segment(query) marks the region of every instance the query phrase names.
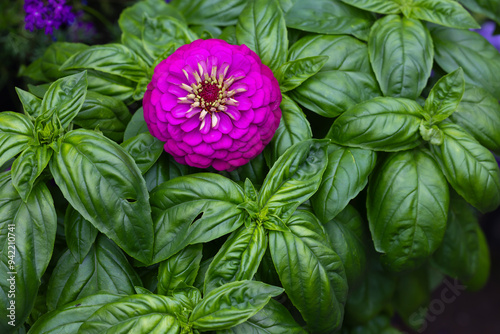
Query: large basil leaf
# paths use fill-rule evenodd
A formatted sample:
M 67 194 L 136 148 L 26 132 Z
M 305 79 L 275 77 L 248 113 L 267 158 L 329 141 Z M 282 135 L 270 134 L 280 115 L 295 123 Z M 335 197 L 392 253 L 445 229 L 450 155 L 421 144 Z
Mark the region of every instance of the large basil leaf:
M 107 304 L 112 303 L 122 298 L 123 296 L 101 292 L 97 294 L 80 299 L 46 314 L 39 318 L 36 322 L 30 329 L 29 334 L 54 334 L 77 333 L 82 323 L 86 320 L 101 307 Z
M 146 15 L 153 18 L 160 16 L 169 16 L 183 21 L 183 16 L 173 7 L 168 5 L 162 0 L 148 0 L 146 1 L 139 1 L 123 10 L 118 21 L 118 23 L 122 32 L 121 40 L 122 44 L 126 46 L 142 58 L 150 65 L 152 65 L 155 59 L 145 50 L 142 39 L 142 32 L 144 28 L 144 18 Z
M 160 16 L 152 18 L 145 16 L 143 25 L 142 36 L 143 47 L 148 53 L 152 59 L 156 59 L 164 54 L 166 47 L 170 42 L 177 46 L 188 44 L 197 39 L 196 35 L 190 31 L 185 23 L 173 17 L 167 16 Z
M 476 291 L 482 289 L 488 282 L 491 266 L 491 261 L 488 243 L 484 234 L 479 225 L 476 225 L 476 231 L 479 240 L 478 259 L 475 270 L 471 278 L 465 281 L 466 286 L 469 291 Z
M 242 189 L 234 182 L 222 176 L 211 173 L 201 173 L 175 178 L 160 185 L 152 191 L 151 196 L 152 211 L 155 225 L 154 257 L 153 262 L 158 262 L 168 258 L 186 246 L 192 244 L 210 241 L 235 230 L 243 223 L 246 213 L 237 206 L 245 201 Z
M 66 71 L 60 70 L 60 67 L 67 59 L 75 54 L 88 48 L 86 44 L 78 43 L 56 42 L 49 45 L 41 58 L 41 69 L 43 74 L 47 79 L 52 80 L 56 80 L 67 75 L 74 73 L 76 71 Z
M 43 183 L 39 183 L 34 186 L 26 202 L 22 200 L 12 183 L 9 171 L 0 174 L 0 278 L 0 315 L 3 320 L 0 323 L 0 332 L 5 333 L 11 333 L 14 327 L 7 323 L 13 321 L 17 329 L 26 321 L 32 310 L 41 283 L 41 279 L 49 263 L 53 250 L 56 233 L 57 223 L 53 200 L 47 187 Z M 12 308 L 13 301 L 15 310 L 13 318 L 8 307 Z
M 271 255 L 282 284 L 288 296 L 294 305 L 300 312 L 307 324 L 310 331 L 316 333 L 329 333 L 339 329 L 342 323 L 343 315 L 347 294 L 347 283 L 342 260 L 331 248 L 324 230 L 315 216 L 306 211 L 297 211 L 287 224 L 291 232 L 269 231 L 269 242 Z
M 99 291 L 103 291 L 111 293 L 129 295 L 134 293 L 134 286 L 141 286 L 142 284 L 138 276 L 127 260 L 121 249 L 103 235 L 100 235 L 97 239 L 95 244 L 81 263 L 72 254 L 68 249 L 60 258 L 50 277 L 47 293 L 47 305 L 50 311 L 78 299 L 92 295 Z
M 400 13 L 401 9 L 401 5 L 400 1 L 396 0 L 340 0 L 343 2 L 352 6 L 357 7 L 364 10 L 384 14 L 396 14 Z
M 133 137 L 137 136 L 139 134 L 144 132 L 148 132 L 148 127 L 146 121 L 145 123 L 143 108 L 141 107 L 134 113 L 124 132 L 124 141 L 128 140 Z
M 137 82 L 127 79 L 121 76 L 93 70 L 87 69 L 88 79 L 88 89 L 98 93 L 104 95 L 118 99 L 124 101 L 130 99 L 136 90 Z
M 191 245 L 186 247 L 176 254 L 160 264 L 158 271 L 158 293 L 165 295 L 172 295 L 174 290 L 182 285 L 183 283 L 189 286 L 193 285 L 199 269 L 202 256 L 202 244 L 197 244 L 195 245 Z
M 350 290 L 346 305 L 346 314 L 345 319 L 346 323 L 353 324 L 365 323 L 372 319 L 391 303 L 396 287 L 396 281 L 394 277 L 382 269 L 377 258 L 372 257 L 367 259 L 368 269 L 365 273 L 360 285 L 355 288 Z M 365 333 L 361 331 L 359 334 Z M 373 333 L 378 334 L 378 332 Z
M 328 56 L 329 58 L 319 72 L 307 80 L 294 90 L 289 92 L 290 96 L 297 102 L 320 115 L 327 117 L 336 117 L 350 107 L 364 101 L 380 95 L 379 88 L 370 66 L 367 48 L 365 44 L 350 36 L 337 36 L 315 35 L 305 37 L 296 42 L 290 49 L 289 59 L 293 61 L 303 58 L 317 56 Z
M 279 68 L 275 74 L 280 86 L 281 92 L 286 92 L 299 86 L 306 80 L 321 70 L 321 69 L 327 61 L 329 57 L 327 56 L 314 56 L 290 61 L 285 63 L 281 66 Z
M 194 309 L 189 319 L 194 328 L 202 331 L 227 329 L 243 322 L 254 315 L 266 305 L 272 297 L 276 297 L 283 292 L 282 288 L 272 286 L 256 281 L 245 280 L 228 283 L 213 290 L 204 297 L 203 301 L 198 304 Z
M 428 120 L 434 123 L 439 122 L 449 117 L 457 108 L 461 100 L 464 93 L 465 85 L 463 74 L 463 70 L 460 68 L 440 78 L 431 90 L 425 102 L 423 115 Z
M 289 148 L 285 152 L 275 163 L 266 177 L 259 194 L 258 203 L 260 209 L 268 210 L 270 214 L 276 215 L 285 221 L 291 216 L 297 207 L 312 196 L 317 190 L 320 184 L 322 175 L 326 168 L 327 164 L 327 141 L 310 139 L 296 144 Z
M 177 163 L 171 155 L 165 154 L 160 157 L 152 167 L 144 175 L 148 191 L 152 190 L 159 185 L 167 181 L 183 175 L 187 175 L 189 172 L 188 166 Z
M 61 67 L 62 70 L 69 69 L 90 69 L 109 74 L 125 78 L 133 81 L 138 82 L 147 75 L 149 67 L 144 61 L 124 45 L 118 44 L 105 44 L 92 46 L 76 54 L 67 60 Z
M 8 112 L 0 112 L 0 166 L 28 147 L 28 143 L 33 140 L 34 130 L 33 124 L 28 116 L 18 113 L 6 111 Z
M 394 271 L 400 271 L 414 269 L 424 263 L 431 254 L 438 248 L 441 243 L 445 232 L 449 202 L 449 192 L 446 180 L 435 161 L 426 151 L 414 150 L 404 152 L 392 153 L 374 174 L 373 179 L 368 186 L 367 211 L 370 229 L 376 250 L 384 254 L 381 258 L 382 263 Z
M 379 97 L 359 104 L 351 108 L 335 120 L 327 136 L 334 142 L 343 145 L 383 151 L 398 151 L 415 147 L 420 144 L 420 136 L 418 132 L 422 117 L 420 113 L 422 109 L 418 103 L 412 100 L 401 98 Z
M 244 9 L 239 18 L 236 28 L 236 37 L 239 44 L 244 44 L 257 53 L 265 65 L 269 66 L 271 70 L 275 71 L 285 62 L 287 57 L 288 43 L 287 32 L 285 22 L 282 11 L 277 0 L 250 0 Z
M 477 86 L 467 85 L 462 99 L 455 112 L 450 117 L 451 121 L 459 125 L 470 134 L 484 146 L 500 155 L 500 130 L 500 105 L 497 99 L 485 90 Z
M 64 218 L 64 228 L 66 243 L 71 253 L 78 263 L 82 263 L 89 252 L 98 234 L 98 230 L 87 220 L 69 205 Z
M 150 213 L 150 208 L 145 181 L 134 161 L 120 146 L 108 139 L 92 131 L 79 129 L 68 133 L 53 145 L 55 152 L 49 166 L 55 181 L 70 204 L 85 218 L 114 241 L 129 255 L 145 263 L 149 263 L 152 257 L 153 239 L 153 226 Z
M 332 219 L 346 207 L 351 199 L 357 196 L 360 191 L 364 189 L 368 181 L 368 177 L 375 166 L 376 160 L 376 155 L 374 151 L 364 149 L 343 147 L 331 143 L 328 148 L 328 164 L 322 178 L 320 186 L 318 190 L 311 199 L 311 203 L 317 216 L 322 222 L 326 222 Z
M 184 0 L 171 0 L 171 5 L 177 8 L 186 18 L 189 24 L 201 24 L 223 26 L 228 26 L 236 24 L 241 12 L 244 8 L 247 1 L 243 0 L 195 0 L 187 2 Z
M 500 172 L 499 167 L 492 153 L 485 148 L 459 126 L 454 124 L 442 124 L 440 127 L 444 134 L 444 143 L 440 146 L 431 145 L 431 150 L 441 166 L 442 170 L 448 181 L 459 194 L 475 207 L 484 212 L 493 211 L 500 203 Z
M 163 151 L 164 143 L 159 140 L 148 133 L 142 133 L 129 139 L 121 144 L 121 145 L 134 159 L 138 167 L 142 174 L 146 173 L 158 159 Z
M 371 26 L 373 17 L 371 14 L 337 1 L 323 0 L 316 0 L 312 2 L 296 1 L 292 7 L 287 12 L 285 18 L 288 27 L 306 31 L 324 34 L 333 34 L 337 35 L 344 34 L 351 34 L 361 39 L 366 40 L 370 26 Z
M 338 254 L 342 261 L 344 266 L 349 287 L 353 288 L 357 285 L 363 276 L 366 268 L 366 247 L 365 245 L 367 232 L 365 227 L 365 223 L 354 207 L 347 205 L 344 210 L 337 214 L 335 218 L 327 222 L 324 226 L 326 232 L 333 250 Z
M 500 7 L 497 0 L 459 0 L 463 5 L 472 11 L 478 13 L 482 14 L 496 21 L 497 24 L 500 24 Z
M 252 224 L 248 227 L 244 226 L 230 236 L 213 259 L 205 275 L 204 290 L 205 294 L 227 283 L 234 281 L 248 280 L 252 279 L 257 270 L 267 248 L 267 239 L 266 230 L 260 225 Z
M 88 91 L 86 98 L 80 111 L 73 120 L 73 123 L 83 128 L 91 130 L 98 128 L 105 136 L 117 142 L 123 140 L 124 131 L 132 116 L 124 103 L 118 99 L 100 94 L 92 91 Z
M 432 27 L 431 34 L 434 42 L 435 50 L 435 60 L 439 66 L 447 72 L 451 72 L 459 67 L 463 67 L 466 82 L 482 87 L 495 97 L 497 100 L 500 99 L 500 82 L 497 78 L 496 73 L 500 72 L 500 54 L 497 49 L 478 33 L 471 31 L 438 27 Z
M 402 6 L 401 9 L 404 15 L 415 19 L 424 20 L 448 27 L 463 29 L 475 29 L 480 27 L 471 15 L 455 0 L 414 0 L 408 5 Z
M 415 330 L 419 330 L 426 320 L 424 315 L 420 311 L 429 305 L 430 297 L 432 291 L 430 286 L 428 269 L 424 266 L 417 270 L 405 273 L 399 276 L 398 278 L 394 300 L 394 306 L 403 321 Z
M 302 327 L 298 325 L 285 307 L 280 303 L 272 299 L 259 312 L 239 325 L 225 330 L 217 331 L 217 334 L 306 334 L 306 331 Z
M 169 297 L 151 294 L 139 294 L 137 295 L 129 296 L 107 304 L 100 308 L 87 319 L 86 319 L 77 332 L 80 334 L 96 334 L 107 332 L 119 334 L 140 333 L 163 334 L 181 334 L 181 324 L 177 321 L 176 314 L 182 313 L 182 307 L 180 303 Z
M 41 111 L 41 106 L 42 100 L 37 97 L 29 92 L 23 90 L 16 87 L 15 89 L 20 101 L 21 101 L 25 115 L 30 116 L 33 118 L 37 117 Z
M 291 99 L 287 96 L 283 94 L 283 99 L 280 105 L 282 115 L 279 126 L 265 152 L 268 161 L 270 165 L 274 164 L 279 157 L 290 147 L 299 142 L 312 138 L 312 133 L 310 125 L 306 117 L 298 105 Z
M 264 154 L 261 153 L 247 164 L 243 165 L 232 171 L 227 173 L 231 179 L 237 182 L 244 182 L 247 178 L 255 185 L 261 185 L 269 170 L 268 166 L 264 157 Z M 223 175 L 226 173 L 222 173 Z
M 87 92 L 87 72 L 81 72 L 76 74 L 59 79 L 50 85 L 43 98 L 41 108 L 41 115 L 45 114 L 49 115 L 53 112 L 58 118 L 63 129 L 66 129 L 78 113 L 84 103 Z
M 402 97 L 412 99 L 416 99 L 425 87 L 431 72 L 433 62 L 434 50 L 432 40 L 429 31 L 419 20 L 403 18 L 396 15 L 390 15 L 378 20 L 371 29 L 368 44 L 368 49 L 371 63 L 376 77 L 385 96 Z
M 469 280 L 475 273 L 479 260 L 479 254 L 478 221 L 474 211 L 463 198 L 454 192 L 452 193 L 449 210 L 447 228 L 441 245 L 433 256 L 434 262 L 442 272 L 451 277 L 460 279 L 463 282 Z

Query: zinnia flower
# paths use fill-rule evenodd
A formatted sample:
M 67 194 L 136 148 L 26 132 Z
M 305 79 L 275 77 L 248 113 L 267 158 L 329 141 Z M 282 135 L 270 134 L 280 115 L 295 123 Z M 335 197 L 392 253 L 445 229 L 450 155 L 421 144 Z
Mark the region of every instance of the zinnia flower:
M 282 98 L 278 83 L 270 69 L 262 63 L 258 55 L 244 45 L 239 46 L 231 45 L 221 40 L 212 39 L 208 40 L 197 40 L 181 47 L 156 67 L 143 99 L 144 114 L 149 130 L 153 136 L 165 142 L 164 148 L 177 162 L 200 168 L 212 166 L 217 170 L 232 170 L 247 163 L 259 154 L 271 140 L 279 124 L 281 117 L 280 105 Z

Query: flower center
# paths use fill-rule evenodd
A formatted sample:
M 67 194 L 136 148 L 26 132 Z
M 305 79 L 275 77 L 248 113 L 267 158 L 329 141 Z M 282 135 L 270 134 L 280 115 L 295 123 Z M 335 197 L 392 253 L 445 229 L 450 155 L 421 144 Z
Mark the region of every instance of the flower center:
M 183 103 L 190 104 L 191 108 L 186 113 L 186 117 L 190 118 L 199 113 L 199 118 L 202 122 L 199 129 L 204 129 L 207 115 L 209 115 L 209 121 L 212 128 L 218 129 L 219 116 L 214 115 L 218 112 L 224 112 L 234 120 L 234 116 L 227 112 L 227 106 L 238 106 L 239 102 L 233 98 L 236 94 L 247 90 L 243 88 L 239 88 L 230 90 L 231 85 L 236 81 L 244 78 L 244 76 L 236 77 L 232 76 L 226 79 L 227 72 L 229 68 L 228 64 L 224 63 L 220 69 L 214 64 L 210 70 L 207 70 L 207 64 L 203 61 L 198 64 L 198 71 L 192 71 L 192 75 L 196 82 L 189 85 L 183 83 L 179 86 L 189 93 L 184 97 L 178 98 L 178 103 Z M 183 70 L 188 81 L 192 81 L 187 71 Z

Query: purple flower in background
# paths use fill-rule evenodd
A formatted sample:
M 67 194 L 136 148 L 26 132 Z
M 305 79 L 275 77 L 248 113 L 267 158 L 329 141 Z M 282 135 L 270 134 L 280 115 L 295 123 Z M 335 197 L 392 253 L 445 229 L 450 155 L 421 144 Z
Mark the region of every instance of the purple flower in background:
M 500 51 L 500 35 L 493 35 L 494 32 L 496 27 L 495 23 L 491 21 L 488 21 L 483 24 L 481 29 L 476 29 L 474 30 L 487 39 L 496 49 Z
M 282 98 L 278 83 L 270 69 L 262 63 L 257 54 L 244 45 L 239 46 L 231 45 L 224 41 L 215 39 L 204 40 L 200 39 L 179 48 L 173 54 L 156 66 L 152 79 L 143 98 L 144 116 L 151 134 L 165 143 L 164 148 L 177 162 L 200 168 L 212 166 L 217 170 L 232 170 L 247 163 L 259 154 L 270 141 L 279 125 L 281 117 L 280 105 Z
M 36 29 L 45 29 L 45 34 L 52 34 L 54 30 L 59 29 L 64 24 L 69 24 L 73 22 L 75 18 L 75 14 L 71 12 L 72 7 L 66 4 L 66 0 L 48 0 L 45 2 L 42 0 L 25 0 L 24 9 L 26 14 L 25 17 L 25 29 L 32 31 Z

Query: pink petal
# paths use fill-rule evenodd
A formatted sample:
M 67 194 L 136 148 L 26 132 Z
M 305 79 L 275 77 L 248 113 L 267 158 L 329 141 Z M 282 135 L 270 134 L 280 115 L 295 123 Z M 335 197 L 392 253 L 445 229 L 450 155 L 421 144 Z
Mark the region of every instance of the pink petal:
M 165 145 L 164 146 L 165 151 L 169 153 L 174 156 L 184 156 L 187 154 L 179 148 L 176 141 L 169 139 Z
M 234 127 L 232 131 L 229 134 L 230 137 L 234 139 L 238 139 L 245 135 L 248 131 L 248 128 L 240 129 L 236 127 Z
M 211 118 L 211 114 L 206 114 L 204 121 L 205 121 L 204 124 L 202 120 L 201 124 L 204 126 L 200 129 L 200 131 L 202 134 L 207 134 L 209 131 L 211 127 L 211 122 L 212 122 Z
M 222 136 L 222 133 L 218 130 L 216 130 L 212 128 L 207 134 L 203 134 L 202 137 L 204 142 L 208 143 L 212 143 L 216 142 L 220 140 Z
M 227 106 L 227 110 L 224 113 L 230 116 L 232 116 L 231 118 L 234 122 L 236 119 L 236 121 L 240 119 L 241 115 L 239 111 L 236 107 L 232 106 Z
M 228 134 L 233 128 L 233 124 L 231 119 L 225 113 L 219 112 L 218 115 L 220 120 L 219 121 L 217 130 L 224 134 Z
M 247 110 L 251 108 L 252 106 L 252 102 L 249 98 L 244 96 L 240 96 L 237 100 L 239 102 L 238 109 L 241 110 Z
M 242 129 L 244 128 L 248 128 L 248 127 L 252 122 L 254 117 L 254 113 L 253 109 L 249 109 L 241 112 L 241 118 L 237 121 L 235 121 L 233 122 L 234 126 Z
M 198 145 L 194 147 L 193 146 L 193 151 L 198 154 L 205 156 L 210 156 L 215 153 L 214 149 L 208 144 L 203 142 Z
M 191 146 L 194 146 L 199 145 L 202 141 L 202 136 L 198 130 L 196 129 L 184 135 L 183 140 L 186 143 Z
M 233 144 L 233 140 L 230 137 L 226 136 L 222 136 L 222 137 L 218 142 L 211 144 L 212 148 L 215 150 L 225 150 L 229 149 L 232 145 Z
M 224 161 L 220 160 L 214 160 L 213 165 L 212 165 L 216 170 L 221 171 L 227 170 L 233 167 L 228 163 Z
M 189 165 L 200 168 L 208 168 L 212 162 L 212 159 L 195 154 L 189 154 L 191 155 L 186 155 L 185 159 L 188 164 Z
M 184 118 L 186 117 L 186 113 L 190 108 L 191 107 L 187 104 L 178 104 L 178 105 L 174 107 L 171 111 L 171 113 L 174 117 L 179 118 Z
M 177 97 L 169 93 L 165 93 L 160 97 L 161 107 L 165 110 L 170 110 L 172 109 L 178 104 Z
M 181 129 L 186 133 L 198 128 L 199 128 L 200 124 L 200 119 L 199 121 L 198 117 L 194 117 L 189 119 L 181 125 Z

